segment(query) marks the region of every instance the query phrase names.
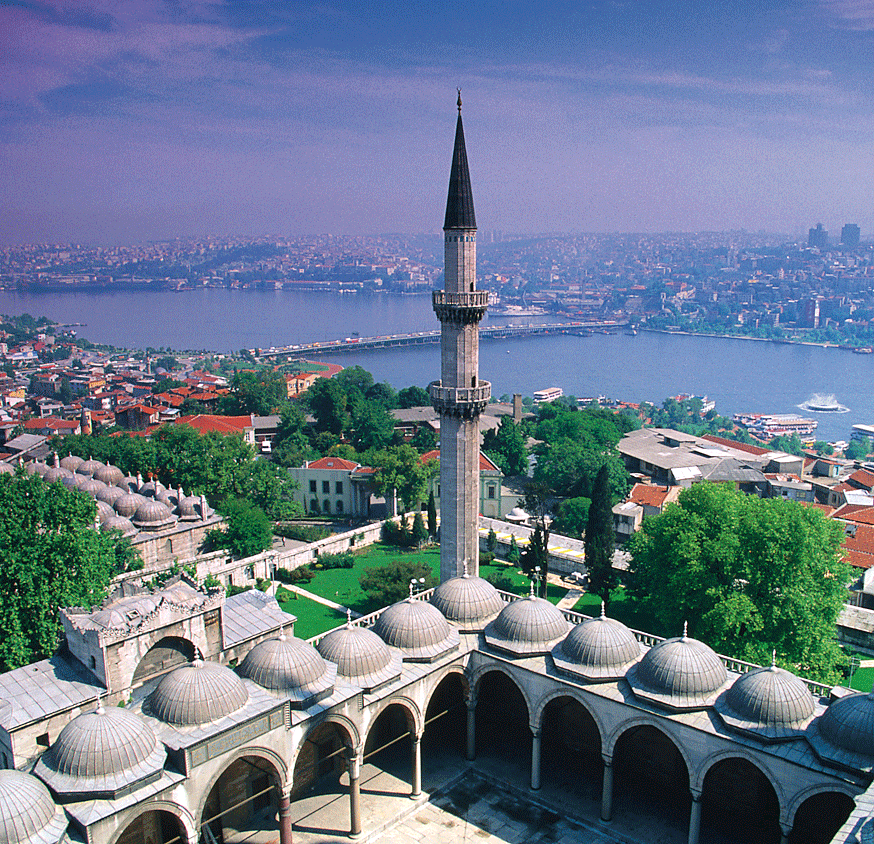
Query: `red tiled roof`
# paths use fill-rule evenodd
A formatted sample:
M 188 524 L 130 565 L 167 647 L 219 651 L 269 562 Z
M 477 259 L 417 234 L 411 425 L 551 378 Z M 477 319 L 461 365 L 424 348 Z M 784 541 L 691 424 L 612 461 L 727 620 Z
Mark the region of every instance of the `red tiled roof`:
M 205 414 L 197 415 L 180 417 L 176 420 L 176 424 L 186 424 L 196 429 L 201 433 L 214 432 L 225 434 L 231 433 L 244 434 L 246 429 L 254 427 L 251 416 L 225 416 Z
M 864 469 L 859 469 L 851 474 L 848 479 L 856 488 L 860 487 L 869 490 L 874 489 L 874 473 L 868 471 Z
M 664 502 L 672 487 L 647 484 L 635 484 L 629 496 L 629 500 L 638 505 L 646 505 L 659 508 L 663 506 Z
M 484 453 L 480 452 L 479 459 L 479 465 L 480 471 L 489 471 L 496 472 L 500 471 L 499 467 L 488 457 Z M 434 460 L 439 460 L 440 454 L 439 449 L 434 449 L 423 454 L 420 459 L 423 464 Z
M 316 469 L 324 469 L 353 471 L 357 469 L 359 465 L 355 462 L 337 457 L 324 457 L 307 463 L 307 468 Z
M 874 506 L 862 504 L 844 504 L 832 513 L 832 518 L 857 523 L 874 525 Z
M 855 536 L 847 535 L 844 540 L 843 547 L 846 553 L 846 561 L 855 567 L 866 568 L 874 567 L 874 526 L 867 524 L 858 524 L 855 529 Z
M 702 438 L 711 442 L 751 454 L 758 456 L 769 453 L 772 449 L 765 448 L 709 434 L 705 434 Z

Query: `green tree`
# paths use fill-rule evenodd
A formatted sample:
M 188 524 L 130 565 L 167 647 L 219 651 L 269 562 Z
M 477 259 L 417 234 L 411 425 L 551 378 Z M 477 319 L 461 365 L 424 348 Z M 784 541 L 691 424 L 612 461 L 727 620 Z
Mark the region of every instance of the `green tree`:
M 364 452 L 371 449 L 383 449 L 390 445 L 394 439 L 394 419 L 386 408 L 380 404 L 375 402 L 365 401 L 356 407 L 350 432 L 353 445 L 358 452 Z
M 437 536 L 437 516 L 436 503 L 433 488 L 429 492 L 427 507 L 427 524 L 429 535 L 433 537 Z
M 428 532 L 420 511 L 416 511 L 410 533 L 410 537 L 411 543 L 414 547 L 418 547 L 424 544 L 428 538 Z
M 428 484 L 436 468 L 436 460 L 423 464 L 418 453 L 410 445 L 402 444 L 385 449 L 371 455 L 371 463 L 377 470 L 374 477 L 374 484 L 379 494 L 390 497 L 395 490 L 407 510 L 414 508 L 423 498 Z
M 497 536 L 493 528 L 490 528 L 487 536 L 486 543 L 486 548 L 489 553 L 494 553 L 497 547 Z
M 325 432 L 340 436 L 349 428 L 351 417 L 348 408 L 348 400 L 346 392 L 342 384 L 335 379 L 319 378 L 306 392 L 305 399 L 316 420 L 316 431 Z
M 871 449 L 870 442 L 867 440 L 856 439 L 851 441 L 844 453 L 845 457 L 852 460 L 862 460 L 867 456 Z
M 520 427 L 513 420 L 511 416 L 503 416 L 498 427 L 488 431 L 484 436 L 483 449 L 499 466 L 505 475 L 523 475 L 527 473 L 528 467 L 525 440 Z
M 610 488 L 609 468 L 604 464 L 599 471 L 595 481 L 589 515 L 585 533 L 585 562 L 589 577 L 589 590 L 600 596 L 605 604 L 609 604 L 611 591 L 619 584 L 618 572 L 613 568 L 614 537 Z
M 68 378 L 65 375 L 60 382 L 58 393 L 59 400 L 65 405 L 69 405 L 73 400 L 73 394 L 70 382 Z
M 387 606 L 408 597 L 411 581 L 415 579 L 420 587 L 426 589 L 436 586 L 437 581 L 430 566 L 422 562 L 414 560 L 395 560 L 380 566 L 369 567 L 359 576 L 359 582 L 362 589 L 377 607 Z M 418 583 L 424 577 L 424 584 Z
M 438 439 L 436 434 L 429 426 L 421 425 L 417 429 L 410 442 L 410 443 L 420 454 L 424 454 L 437 448 L 438 444 Z
M 221 511 L 227 522 L 226 531 L 214 530 L 209 532 L 209 538 L 214 547 L 228 549 L 237 559 L 252 556 L 272 547 L 272 531 L 270 522 L 264 512 L 258 507 L 242 499 L 230 498 L 223 503 Z
M 834 454 L 834 447 L 826 441 L 816 441 L 813 447 L 815 452 L 820 456 L 824 455 L 829 456 Z
M 237 371 L 232 379 L 230 393 L 222 401 L 222 410 L 229 415 L 240 414 L 253 414 L 263 416 L 271 414 L 287 399 L 288 393 L 284 375 L 279 371 L 265 370 L 255 371 Z
M 780 661 L 802 674 L 825 681 L 835 680 L 842 657 L 837 641 L 835 623 L 845 599 L 851 569 L 841 559 L 842 526 L 815 509 L 781 499 L 762 499 L 740 493 L 728 486 L 701 482 L 681 492 L 678 503 L 669 506 L 658 516 L 647 519 L 626 546 L 631 554 L 631 594 L 660 622 L 662 635 L 677 635 L 687 620 L 692 634 L 723 654 L 764 663 L 775 649 Z
M 59 483 L 46 484 L 37 476 L 18 474 L 0 476 L 0 665 L 5 671 L 53 654 L 59 642 L 60 630 L 58 607 L 75 606 L 93 607 L 105 599 L 110 578 L 132 560 L 129 541 L 121 539 L 117 532 L 105 533 L 93 530 L 97 507 L 92 499 Z
M 552 529 L 558 534 L 577 539 L 581 538 L 588 522 L 591 503 L 591 499 L 584 497 L 577 497 L 563 500 L 558 506 L 555 520 L 552 525 Z
M 511 535 L 511 539 L 507 557 L 508 562 L 513 565 L 519 565 L 521 554 L 516 539 L 515 535 Z
M 406 409 L 414 407 L 423 407 L 432 405 L 429 393 L 423 388 L 416 386 L 410 386 L 399 391 L 396 398 L 398 408 Z
M 520 560 L 521 567 L 526 574 L 533 579 L 537 578 L 537 590 L 541 597 L 545 597 L 546 587 L 546 576 L 548 572 L 548 561 L 547 540 L 538 521 L 530 537 L 528 544 L 521 553 Z

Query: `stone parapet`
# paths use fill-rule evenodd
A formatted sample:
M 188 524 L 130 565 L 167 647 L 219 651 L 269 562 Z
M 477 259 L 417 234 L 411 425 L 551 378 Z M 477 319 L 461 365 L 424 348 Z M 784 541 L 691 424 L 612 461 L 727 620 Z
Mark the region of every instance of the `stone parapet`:
M 486 381 L 480 381 L 478 387 L 462 388 L 442 387 L 442 381 L 438 380 L 430 383 L 428 387 L 434 409 L 439 413 L 466 419 L 470 419 L 480 415 L 488 404 L 491 394 L 491 383 Z
M 488 302 L 488 291 L 456 292 L 450 292 L 442 290 L 434 290 L 432 294 L 432 304 L 439 321 L 465 325 L 479 323 L 485 315 Z

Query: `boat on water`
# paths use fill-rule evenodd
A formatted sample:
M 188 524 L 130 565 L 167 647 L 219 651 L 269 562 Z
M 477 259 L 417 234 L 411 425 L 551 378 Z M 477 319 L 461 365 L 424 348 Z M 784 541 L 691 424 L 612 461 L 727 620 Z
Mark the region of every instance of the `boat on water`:
M 852 350 L 854 354 L 870 354 L 874 353 L 874 348 L 870 347 L 857 347 Z
M 638 333 L 636 329 L 632 328 L 627 330 L 626 330 L 625 334 L 628 336 L 637 336 Z

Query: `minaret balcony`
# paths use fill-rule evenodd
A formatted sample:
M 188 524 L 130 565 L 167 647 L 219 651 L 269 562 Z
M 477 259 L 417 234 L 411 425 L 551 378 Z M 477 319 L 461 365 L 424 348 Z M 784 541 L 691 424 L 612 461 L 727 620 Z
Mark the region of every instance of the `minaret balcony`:
M 429 392 L 434 409 L 439 413 L 466 419 L 474 418 L 480 415 L 488 404 L 491 394 L 491 386 L 490 382 L 480 380 L 478 387 L 462 388 L 443 387 L 441 380 L 429 383 Z
M 478 323 L 483 319 L 487 308 L 489 291 L 453 292 L 435 289 L 432 293 L 432 302 L 435 313 L 440 321 L 466 325 Z

